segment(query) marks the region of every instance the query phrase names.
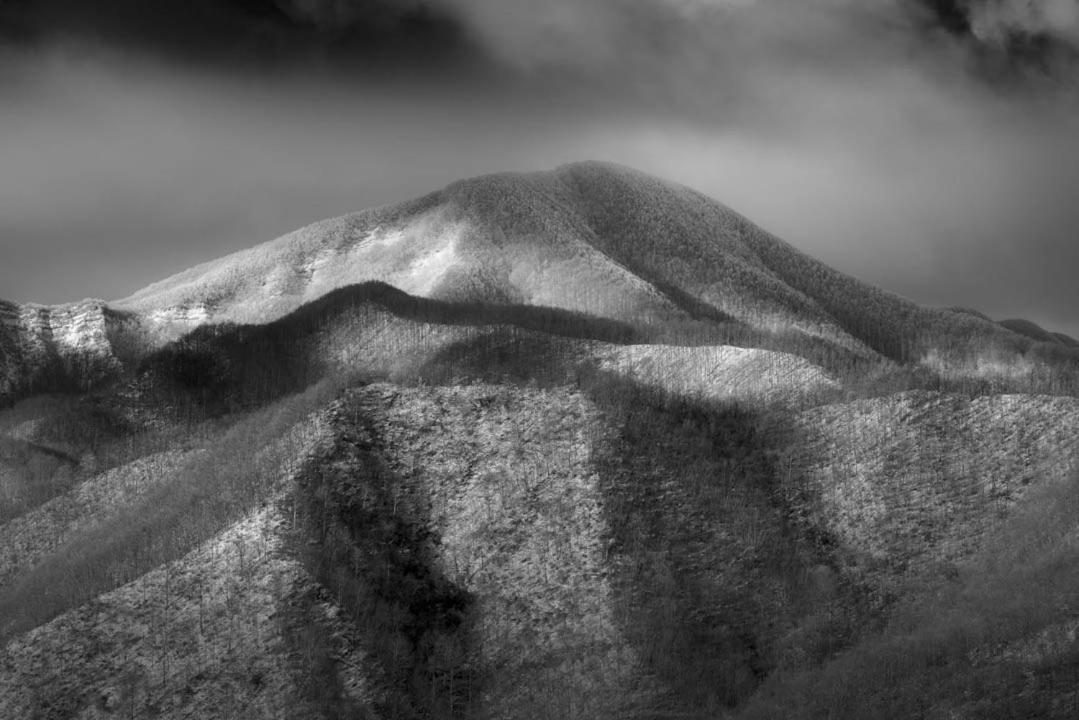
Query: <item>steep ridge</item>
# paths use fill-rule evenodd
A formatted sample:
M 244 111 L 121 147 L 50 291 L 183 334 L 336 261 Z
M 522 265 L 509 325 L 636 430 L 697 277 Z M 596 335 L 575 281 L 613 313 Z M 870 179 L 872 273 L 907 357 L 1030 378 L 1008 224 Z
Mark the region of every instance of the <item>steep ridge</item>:
M 282 520 L 275 513 L 263 512 L 233 526 L 198 549 L 19 637 L 0 650 L 0 712 L 6 717 L 216 717 L 319 717 L 303 700 L 292 664 L 281 650 L 282 636 L 274 619 L 286 609 L 304 575 L 297 563 L 281 556 L 281 538 L 272 531 Z
M 205 325 L 142 360 L 139 381 L 144 394 L 159 398 L 196 398 L 203 404 L 212 399 L 247 408 L 299 390 L 334 372 L 359 372 L 369 376 L 403 378 L 412 377 L 442 353 L 459 344 L 489 348 L 507 339 L 558 347 L 564 359 L 583 356 L 592 338 L 618 343 L 634 342 L 639 333 L 622 323 L 551 308 L 457 303 L 415 297 L 377 281 L 337 289 L 280 319 L 261 325 Z M 444 364 L 444 372 L 454 373 L 453 362 Z
M 553 308 L 462 303 L 418 298 L 379 282 L 340 288 L 282 318 L 263 325 L 207 325 L 143 359 L 139 382 L 145 393 L 165 403 L 195 397 L 236 408 L 249 407 L 301 389 L 326 376 L 342 372 L 359 372 L 373 378 L 443 380 L 458 376 L 500 380 L 516 372 L 522 380 L 544 378 L 547 383 L 572 383 L 584 373 L 604 371 L 688 396 L 788 403 L 801 407 L 822 394 L 840 392 L 842 385 L 818 366 L 796 355 L 770 350 L 723 345 L 675 346 L 648 343 L 644 333 L 626 324 Z
M 118 365 L 110 340 L 110 329 L 105 302 L 87 300 L 79 303 L 52 307 L 35 305 L 23 305 L 0 301 L 0 399 L 33 391 L 66 390 L 84 390 L 116 370 Z

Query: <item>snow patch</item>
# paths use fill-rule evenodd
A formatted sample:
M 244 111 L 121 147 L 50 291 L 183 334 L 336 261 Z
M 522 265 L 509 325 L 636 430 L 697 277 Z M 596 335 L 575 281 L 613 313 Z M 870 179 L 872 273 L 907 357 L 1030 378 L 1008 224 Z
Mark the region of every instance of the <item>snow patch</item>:
M 456 237 L 451 237 L 449 242 L 446 246 L 427 255 L 415 258 L 410 265 L 408 271 L 410 281 L 408 293 L 426 295 L 430 294 L 453 264 L 456 257 Z
M 148 317 L 151 323 L 157 325 L 181 324 L 193 327 L 209 322 L 211 316 L 210 312 L 205 305 L 194 305 L 190 306 L 176 306 L 151 312 Z
M 809 399 L 823 391 L 836 389 L 840 386 L 820 368 L 797 356 L 777 352 L 728 346 L 685 347 L 646 345 L 612 346 L 605 348 L 600 354 L 600 367 L 629 377 L 636 381 L 685 396 L 699 398 L 778 402 Z

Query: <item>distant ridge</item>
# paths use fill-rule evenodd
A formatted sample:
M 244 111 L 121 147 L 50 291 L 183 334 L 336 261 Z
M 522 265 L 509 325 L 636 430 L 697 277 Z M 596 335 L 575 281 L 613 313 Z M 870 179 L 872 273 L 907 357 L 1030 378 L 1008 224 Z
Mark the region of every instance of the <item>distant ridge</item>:
M 1079 341 L 1065 334 L 1048 331 L 1032 321 L 1021 319 L 1007 319 L 999 322 L 1000 325 L 1016 333 L 1040 342 L 1055 343 L 1074 348 L 1079 347 Z

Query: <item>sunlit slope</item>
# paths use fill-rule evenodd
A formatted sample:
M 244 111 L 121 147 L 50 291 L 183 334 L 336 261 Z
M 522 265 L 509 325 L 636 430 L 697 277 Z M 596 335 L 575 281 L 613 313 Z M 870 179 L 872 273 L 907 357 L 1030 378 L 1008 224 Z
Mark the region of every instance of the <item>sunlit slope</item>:
M 0 587 L 0 716 L 107 714 L 234 717 L 244 705 L 254 717 L 341 717 L 340 708 L 374 717 L 477 716 L 548 718 L 719 716 L 751 702 L 769 679 L 828 659 L 889 608 L 906 583 L 959 565 L 997 536 L 1002 520 L 1032 490 L 1058 481 L 1067 470 L 1079 408 L 1071 398 L 907 393 L 792 411 L 789 395 L 760 392 L 790 382 L 836 392 L 818 370 L 788 357 L 735 348 L 663 348 L 560 336 L 503 324 L 463 338 L 443 337 L 421 352 L 419 371 L 430 373 L 451 359 L 455 383 L 360 384 L 289 411 L 290 395 L 276 399 L 200 452 L 150 456 L 77 485 L 68 493 L 0 527 L 19 556 L 2 559 L 14 572 Z M 381 305 L 369 299 L 312 335 L 282 336 L 280 345 L 359 342 L 330 356 L 352 360 L 428 332 L 417 311 L 407 319 L 399 298 Z M 543 387 L 515 374 L 516 352 L 532 367 L 586 364 L 573 383 Z M 285 332 L 296 316 L 245 332 Z M 9 430 L 27 435 L 30 422 L 19 417 Z M 442 323 L 455 333 L 476 326 Z M 475 382 L 484 372 L 505 382 Z M 453 306 L 430 302 L 424 313 Z
M 542 173 L 492 175 L 461 181 L 417 200 L 322 221 L 270 242 L 192 269 L 151 286 L 114 305 L 147 317 L 152 332 L 171 336 L 208 322 L 264 322 L 281 316 L 342 286 L 376 280 L 417 296 L 456 301 L 551 307 L 651 327 L 690 322 L 749 326 L 763 332 L 816 337 L 846 351 L 865 356 L 931 362 L 956 373 L 968 365 L 981 375 L 987 372 L 983 356 L 1006 363 L 1030 348 L 1031 340 L 974 314 L 922 307 L 833 270 L 759 228 L 728 207 L 693 190 L 616 165 L 581 162 Z
M 335 707 L 379 717 L 450 717 L 614 717 L 703 706 L 717 708 L 750 692 L 778 634 L 763 621 L 772 609 L 784 625 L 797 624 L 799 609 L 786 606 L 797 574 L 779 561 L 791 552 L 763 489 L 765 455 L 749 414 L 733 411 L 703 425 L 685 425 L 677 407 L 666 408 L 659 392 L 639 396 L 478 384 L 461 387 L 404 387 L 379 384 L 355 389 L 316 414 L 321 439 L 308 455 L 296 456 L 280 495 L 267 488 L 250 497 L 251 514 L 211 537 L 198 537 L 203 519 L 149 525 L 137 533 L 111 518 L 102 530 L 73 530 L 87 540 L 36 564 L 0 600 L 30 603 L 0 654 L 0 715 L 112 713 L 233 718 L 240 700 L 255 717 L 337 717 Z M 710 493 L 698 481 L 720 463 L 732 473 L 722 492 Z M 189 474 L 170 483 L 199 483 L 208 500 L 218 502 L 232 491 Z M 620 450 L 624 434 L 652 433 L 663 444 Z M 85 588 L 61 578 L 92 578 L 102 592 L 78 601 Z M 41 609 L 30 592 L 51 585 L 52 614 Z M 131 577 L 146 555 L 176 558 Z M 671 456 L 692 472 L 685 478 L 664 471 Z M 124 540 L 105 557 L 96 549 L 118 535 Z M 750 565 L 770 568 L 765 578 L 743 572 Z M 754 623 L 745 629 L 721 620 L 727 615 Z M 126 559 L 118 574 L 111 552 Z M 179 491 L 151 490 L 167 500 Z M 165 512 L 159 499 L 148 512 Z
M 785 452 L 784 492 L 794 514 L 833 538 L 842 555 L 852 562 L 868 564 L 898 574 L 925 570 L 929 565 L 961 563 L 986 543 L 987 533 L 1020 502 L 1030 488 L 1062 482 L 1079 470 L 1079 401 L 1073 398 L 1030 395 L 989 395 L 979 397 L 918 391 L 820 406 L 795 415 L 787 429 L 792 442 Z
M 58 496 L 23 514 L 0 524 L 0 588 L 18 572 L 33 566 L 36 562 L 62 547 L 66 541 L 80 531 L 100 523 L 134 502 L 142 494 L 171 479 L 179 462 L 186 455 L 181 450 L 150 455 L 117 468 L 95 475 L 74 486 L 71 491 Z
M 578 311 L 609 318 L 654 322 L 685 315 L 670 299 L 583 241 L 587 228 L 561 201 L 547 196 L 548 176 L 511 178 L 494 177 L 459 183 L 414 202 L 371 210 L 317 223 L 274 241 L 195 268 L 152 286 L 115 305 L 141 312 L 161 329 L 183 330 L 211 321 L 265 322 L 285 314 L 342 286 L 376 280 L 421 297 L 545 306 Z M 483 215 L 477 195 L 500 206 L 494 217 Z M 517 192 L 510 198 L 498 188 L 504 182 Z
M 448 300 L 553 307 L 644 325 L 695 319 L 718 323 L 737 318 L 770 330 L 801 330 L 870 353 L 803 294 L 790 289 L 765 266 L 741 238 L 742 219 L 724 207 L 689 190 L 614 166 L 589 163 L 569 166 L 548 173 L 492 175 L 458 182 L 414 202 L 371 210 L 317 223 L 274 241 L 192 269 L 154 285 L 114 305 L 146 315 L 156 329 L 176 332 L 214 321 L 266 322 L 344 285 L 377 280 L 418 296 Z

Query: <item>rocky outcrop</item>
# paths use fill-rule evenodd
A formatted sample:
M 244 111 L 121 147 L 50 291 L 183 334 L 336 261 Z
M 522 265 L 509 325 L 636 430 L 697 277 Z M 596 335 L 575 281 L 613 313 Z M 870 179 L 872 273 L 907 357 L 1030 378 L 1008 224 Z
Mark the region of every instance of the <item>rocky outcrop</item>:
M 108 309 L 102 301 L 85 300 L 77 303 L 56 306 L 26 305 L 0 301 L 0 404 L 9 403 L 30 392 L 68 390 L 86 390 L 118 370 L 119 364 L 110 341 L 110 323 Z

